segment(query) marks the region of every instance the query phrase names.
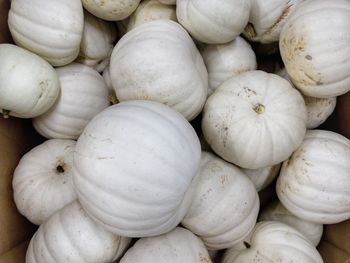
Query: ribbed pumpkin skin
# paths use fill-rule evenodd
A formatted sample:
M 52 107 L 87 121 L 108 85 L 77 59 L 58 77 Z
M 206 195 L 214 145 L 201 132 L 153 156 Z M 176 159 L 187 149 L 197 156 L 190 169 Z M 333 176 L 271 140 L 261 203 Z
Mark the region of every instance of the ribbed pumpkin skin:
M 249 243 L 251 247 L 246 249 L 242 248 L 237 249 L 233 248 L 226 251 L 222 259 L 222 263 L 253 263 L 257 262 L 270 263 L 275 263 L 279 262 L 284 263 L 296 262 L 311 263 L 323 263 L 321 256 L 311 242 L 301 233 L 288 225 L 275 221 L 265 221 L 257 223 L 254 229 Z
M 132 239 L 114 235 L 95 223 L 86 213 L 81 206 L 78 201 L 74 201 L 57 212 L 44 223 L 39 228 L 32 238 L 29 245 L 26 256 L 26 263 L 46 263 L 50 262 L 67 263 L 97 263 L 95 262 L 107 263 L 111 262 L 122 254 L 129 244 Z
M 195 179 L 194 188 L 194 197 L 190 208 L 181 224 L 201 238 L 207 247 L 212 250 L 229 248 L 246 237 L 253 228 L 256 222 L 259 210 L 259 198 L 256 190 L 253 184 L 245 174 L 237 167 L 208 152 L 202 152 L 200 169 Z
M 223 83 L 208 99 L 203 110 L 202 127 L 204 137 L 215 152 L 225 160 L 244 168 L 257 169 L 277 164 L 288 158 L 301 143 L 306 131 L 306 110 L 304 101 L 300 93 L 296 90 L 285 80 L 279 76 L 261 71 L 249 71 L 231 78 Z
M 54 138 L 77 139 L 90 120 L 97 114 L 110 105 L 108 98 L 108 89 L 103 78 L 98 72 L 86 65 L 75 63 L 62 67 L 56 69 L 61 85 L 61 92 L 57 101 L 45 114 L 33 119 L 33 124 L 36 130 L 42 135 L 47 138 Z
M 283 205 L 293 214 L 301 218 L 312 222 L 324 224 L 331 224 L 340 222 L 350 218 L 350 140 L 334 132 L 321 130 L 311 130 L 307 132 L 303 142 L 288 160 L 283 163 L 280 175 L 277 182 L 276 191 L 279 198 Z
M 80 0 L 33 0 L 29 1 L 25 0 L 12 0 L 8 20 L 9 28 L 16 44 L 29 50 L 45 59 L 55 66 L 61 66 L 71 63 L 78 55 L 83 29 L 83 8 Z
M 88 125 L 79 138 L 74 156 L 74 183 L 79 199 L 86 210 L 94 219 L 111 231 L 124 236 L 137 237 L 156 235 L 164 233 L 172 229 L 180 222 L 189 208 L 192 197 L 191 182 L 198 169 L 201 154 L 199 140 L 192 126 L 178 113 L 165 105 L 155 102 L 138 100 L 134 101 L 122 102 L 108 108 L 96 116 Z
M 346 0 L 311 0 L 299 4 L 286 22 L 281 32 L 279 44 L 281 55 L 287 71 L 296 87 L 305 95 L 315 97 L 324 98 L 337 96 L 345 93 L 350 90 L 350 47 L 349 43 L 350 27 L 350 2 Z
M 136 242 L 134 246 L 129 249 L 120 261 L 120 263 L 133 263 L 137 262 L 148 263 L 162 262 L 171 263 L 210 263 L 212 262 L 208 254 L 208 252 L 203 243 L 200 239 L 188 230 L 181 227 L 177 227 L 170 232 L 159 236 L 142 238 Z
M 193 41 L 188 34 L 178 23 L 168 20 L 157 20 L 142 25 L 127 33 L 116 45 L 111 55 L 110 70 L 110 74 L 113 86 L 120 101 L 133 100 L 137 99 L 158 101 L 167 105 L 184 115 L 186 119 L 191 120 L 197 116 L 201 111 L 206 99 L 208 86 L 208 78 L 207 71 L 202 58 Z

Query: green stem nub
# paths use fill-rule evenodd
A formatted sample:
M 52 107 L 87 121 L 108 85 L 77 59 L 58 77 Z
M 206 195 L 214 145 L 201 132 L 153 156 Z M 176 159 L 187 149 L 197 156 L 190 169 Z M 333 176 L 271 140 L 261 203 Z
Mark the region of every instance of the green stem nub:
M 110 104 L 113 105 L 118 103 L 118 98 L 117 100 L 116 94 L 111 94 L 113 95 L 109 95 L 108 99 L 109 99 Z
M 245 28 L 244 30 L 247 35 L 251 38 L 253 39 L 254 38 L 258 35 L 257 34 L 253 25 L 254 24 L 248 23 Z
M 254 111 L 258 114 L 261 114 L 265 112 L 265 108 L 264 105 L 260 104 L 258 104 L 254 107 Z
M 10 111 L 5 109 L 4 110 L 3 108 L 1 113 L 4 119 L 6 119 L 10 117 Z

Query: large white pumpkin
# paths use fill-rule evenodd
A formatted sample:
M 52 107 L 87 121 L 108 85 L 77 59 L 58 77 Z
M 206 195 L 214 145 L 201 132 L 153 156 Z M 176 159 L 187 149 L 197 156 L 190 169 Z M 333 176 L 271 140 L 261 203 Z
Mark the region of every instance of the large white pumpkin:
M 208 143 L 215 152 L 224 159 L 244 168 L 257 169 L 277 164 L 287 159 L 302 142 L 306 129 L 306 110 L 304 101 L 300 93 L 291 86 L 289 82 L 279 76 L 261 71 L 249 71 L 231 78 L 223 83 L 208 99 L 203 110 L 202 127 L 203 133 Z
M 60 85 L 58 76 L 53 67 L 46 61 L 33 53 L 12 44 L 0 44 L 0 113 L 5 117 L 13 116 L 23 118 L 32 118 L 42 114 L 48 110 L 55 102 L 60 92 Z
M 186 31 L 177 23 L 169 20 L 157 20 L 142 25 L 127 33 L 116 45 L 111 56 L 110 69 L 111 80 L 119 101 L 133 100 L 138 99 L 158 101 L 171 107 L 181 113 L 189 120 L 191 120 L 198 115 L 201 111 L 206 99 L 208 86 L 208 78 L 207 71 L 202 58 L 193 41 Z
M 219 1 L 207 0 L 177 0 L 176 11 L 178 20 L 194 38 L 204 43 L 213 44 L 217 44 L 226 43 L 233 40 L 242 33 L 248 22 L 250 10 L 251 1 L 243 0 L 223 0 Z
M 350 27 L 350 1 L 346 0 L 310 0 L 299 4 L 294 11 L 288 18 L 281 32 L 279 44 L 281 55 L 287 71 L 292 81 L 295 85 L 304 95 L 321 98 L 338 96 L 345 93 L 350 90 L 350 47 L 349 43 Z
M 16 44 L 29 50 L 37 54 L 48 61 L 55 66 L 63 66 L 73 61 L 78 56 L 83 30 L 84 23 L 83 14 L 83 8 L 80 0 L 24 0 L 12 0 L 8 18 L 8 23 L 11 34 Z
M 201 238 L 208 249 L 215 250 L 229 248 L 246 237 L 253 228 L 256 222 L 259 210 L 259 198 L 256 190 L 253 184 L 245 174 L 237 167 L 208 152 L 202 152 L 200 169 L 195 179 L 194 188 L 194 197 L 190 208 L 185 217 L 182 221 L 182 225 Z
M 106 109 L 91 120 L 79 138 L 74 156 L 74 183 L 79 199 L 86 210 L 95 220 L 111 231 L 124 236 L 137 237 L 157 235 L 170 231 L 182 220 L 190 205 L 192 198 L 191 182 L 198 170 L 201 152 L 199 140 L 193 128 L 182 115 L 162 104 L 155 102 L 138 100 L 119 103 Z
M 158 262 L 175 263 L 212 263 L 207 250 L 202 241 L 190 231 L 180 227 L 178 227 L 171 231 L 162 235 L 154 237 L 147 237 L 139 239 L 134 246 L 129 249 L 120 261 L 120 263 L 154 263 Z
M 121 256 L 129 244 L 131 240 L 130 238 L 114 235 L 95 223 L 86 213 L 78 201 L 74 201 L 58 211 L 54 214 L 45 222 L 41 225 L 32 238 L 26 253 L 26 263 L 47 263 L 51 262 L 62 263 L 106 263 L 111 262 Z
M 98 72 L 86 65 L 75 63 L 62 67 L 56 69 L 61 85 L 61 93 L 55 104 L 45 113 L 33 119 L 33 126 L 40 134 L 47 138 L 56 138 L 77 139 L 90 120 L 97 114 L 110 105 L 108 91 L 104 79 Z
M 280 175 L 277 181 L 276 190 L 278 196 L 283 205 L 292 213 L 300 218 L 313 222 L 323 224 L 331 224 L 340 222 L 350 218 L 350 140 L 343 136 L 334 132 L 322 130 L 311 130 L 307 132 L 303 142 L 290 158 L 283 163 Z

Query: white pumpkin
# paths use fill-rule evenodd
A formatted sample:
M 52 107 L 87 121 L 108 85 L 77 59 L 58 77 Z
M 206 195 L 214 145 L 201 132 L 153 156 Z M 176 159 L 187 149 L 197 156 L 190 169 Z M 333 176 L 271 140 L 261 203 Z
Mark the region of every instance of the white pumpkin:
M 176 8 L 172 5 L 168 5 L 161 3 L 157 0 L 146 0 L 140 3 L 140 4 L 133 14 L 128 18 L 127 32 L 138 26 L 145 23 L 156 20 L 165 19 L 169 19 L 177 22 L 176 13 Z
M 200 144 L 197 136 L 191 125 L 179 113 L 160 103 L 149 101 L 138 100 L 119 103 L 106 109 L 92 119 L 78 140 L 76 150 L 74 154 L 74 167 L 75 173 L 73 179 L 79 199 L 89 215 L 112 232 L 125 236 L 138 237 L 157 235 L 170 231 L 182 220 L 188 209 L 192 200 L 191 182 L 198 170 L 200 159 Z
M 95 16 L 105 20 L 112 21 L 118 21 L 124 19 L 132 14 L 135 10 L 139 4 L 141 0 L 81 0 L 82 3 L 85 9 L 87 10 Z
M 25 48 L 37 54 L 48 61 L 55 66 L 62 66 L 70 63 L 78 56 L 83 30 L 84 23 L 83 14 L 83 8 L 80 0 L 52 0 L 48 1 L 44 0 L 12 0 L 8 16 L 8 23 L 11 34 L 15 43 L 20 46 Z
M 306 134 L 303 142 L 290 158 L 283 163 L 279 177 L 277 181 L 276 190 L 278 196 L 283 205 L 293 214 L 300 218 L 313 222 L 323 224 L 331 224 L 340 222 L 350 218 L 350 140 L 343 136 L 334 132 L 322 130 L 309 130 Z
M 310 241 L 301 233 L 292 227 L 283 223 L 275 221 L 266 221 L 257 223 L 251 236 L 250 241 L 245 243 L 246 248 L 237 249 L 237 248 L 228 249 L 225 253 L 222 259 L 222 263 L 252 263 L 256 262 L 273 263 L 289 263 L 293 262 L 314 263 L 323 263 L 322 257 Z
M 321 98 L 334 97 L 345 93 L 350 90 L 350 47 L 349 43 L 350 27 L 350 1 L 346 0 L 310 0 L 299 4 L 294 11 L 288 18 L 281 32 L 279 44 L 281 55 L 287 71 L 292 81 L 295 85 L 304 95 Z
M 266 73 L 262 71 L 249 71 L 231 78 L 223 83 L 208 99 L 203 110 L 202 127 L 204 136 L 211 147 L 222 158 L 243 168 L 256 169 L 274 165 L 286 160 L 302 142 L 306 129 L 306 110 L 304 101 L 300 93 L 291 86 L 288 81 L 274 74 Z
M 61 83 L 61 92 L 59 98 L 51 109 L 40 116 L 33 119 L 33 126 L 41 135 L 47 138 L 56 138 L 77 139 L 89 121 L 97 114 L 110 105 L 108 97 L 108 91 L 103 78 L 98 72 L 86 65 L 75 63 L 62 67 L 56 69 Z
M 279 41 L 280 33 L 282 28 L 289 16 L 300 2 L 302 2 L 305 0 L 252 0 L 251 7 L 249 22 L 243 33 L 251 41 L 257 41 L 263 43 L 270 43 Z
M 250 45 L 247 41 L 240 37 L 235 38 L 237 39 L 225 44 L 211 45 L 206 45 L 203 49 L 201 53 L 206 66 L 208 71 L 209 81 L 209 86 L 208 95 L 210 95 L 214 92 L 216 88 L 231 77 L 243 72 L 257 69 L 257 63 L 255 54 Z
M 242 168 L 242 170 L 251 180 L 255 186 L 258 192 L 264 189 L 272 183 L 277 177 L 279 173 L 282 162 L 278 164 L 258 169 L 248 169 Z
M 208 83 L 208 77 L 206 67 L 200 54 L 192 40 L 188 34 L 178 23 L 168 20 L 157 20 L 142 25 L 127 33 L 116 45 L 111 56 L 110 69 L 111 80 L 117 96 L 120 101 L 133 100 L 137 99 L 158 101 L 171 107 L 182 114 L 189 120 L 194 119 L 201 111 L 207 97 Z
M 119 102 L 116 96 L 115 91 L 112 85 L 112 82 L 110 77 L 109 68 L 109 64 L 105 69 L 102 74 L 104 80 L 108 91 L 108 96 L 110 104 L 113 105 Z
M 31 239 L 26 254 L 26 263 L 46 263 L 50 262 L 63 263 L 93 263 L 100 262 L 106 263 L 111 262 L 121 256 L 129 244 L 131 240 L 130 238 L 117 236 L 107 231 L 103 228 L 95 223 L 86 213 L 81 206 L 78 201 L 74 201 L 58 211 L 50 217 L 47 221 L 42 224 Z
M 170 5 L 176 5 L 176 0 L 158 0 L 160 3 Z
M 251 1 L 243 0 L 224 0 L 220 1 L 204 0 L 177 0 L 176 11 L 178 20 L 181 25 L 185 27 L 188 32 L 196 39 L 204 43 L 213 44 L 220 44 L 229 42 L 233 40 L 242 33 L 248 22 L 250 10 Z
M 37 55 L 17 46 L 10 44 L 0 44 L 0 113 L 5 117 L 13 116 L 23 118 L 32 118 L 44 113 L 55 103 L 60 91 L 60 84 L 57 74 L 52 66 L 46 61 Z
M 208 249 L 215 250 L 229 248 L 246 237 L 253 228 L 256 222 L 259 210 L 259 198 L 256 190 L 253 184 L 249 179 L 238 167 L 226 162 L 213 154 L 208 152 L 202 152 L 200 168 L 195 180 L 194 187 L 194 197 L 190 208 L 182 221 L 182 225 L 201 238 Z
M 174 230 L 162 235 L 154 237 L 147 237 L 139 239 L 134 246 L 129 249 L 119 262 L 122 263 L 156 263 L 154 262 L 179 263 L 181 262 L 186 263 L 210 263 L 212 262 L 209 256 L 208 252 L 203 243 L 200 239 L 188 230 L 177 226 Z
M 107 58 L 109 58 L 112 51 L 117 38 L 116 26 L 114 23 L 102 20 L 90 14 L 89 12 L 85 11 L 84 14 L 84 29 L 80 46 L 80 50 L 78 58 L 77 57 L 76 62 L 88 65 L 89 66 L 94 66 L 102 62 Z
M 293 227 L 305 235 L 311 242 L 316 248 L 322 236 L 323 230 L 323 225 L 306 221 L 297 217 L 292 214 L 277 200 L 264 207 L 260 212 L 259 217 L 259 221 L 266 221 L 273 220 L 282 222 L 287 224 Z

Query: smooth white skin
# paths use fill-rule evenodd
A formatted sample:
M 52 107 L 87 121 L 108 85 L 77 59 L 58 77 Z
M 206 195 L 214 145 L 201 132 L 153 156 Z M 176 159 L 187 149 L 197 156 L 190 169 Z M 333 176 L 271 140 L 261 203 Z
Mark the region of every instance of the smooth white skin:
M 86 65 L 75 63 L 62 67 L 56 69 L 61 85 L 61 92 L 59 97 L 54 105 L 50 110 L 38 117 L 33 119 L 33 126 L 41 135 L 47 138 L 56 138 L 77 139 L 85 127 L 92 118 L 110 105 L 108 91 L 103 78 L 98 72 Z
M 148 263 L 160 262 L 173 263 L 197 263 L 199 262 L 208 263 L 212 262 L 209 256 L 208 252 L 203 243 L 200 239 L 188 230 L 180 227 L 177 227 L 168 233 L 159 236 L 142 238 L 137 241 L 134 246 L 129 249 L 119 262 L 122 263 L 133 263 L 137 262 Z
M 73 181 L 80 200 L 85 210 L 98 222 L 103 225 L 110 231 L 124 236 L 137 237 L 158 235 L 170 231 L 182 220 L 190 205 L 192 198 L 192 190 L 191 183 L 199 167 L 201 153 L 199 140 L 193 128 L 182 115 L 162 104 L 155 102 L 138 100 L 119 103 L 106 109 L 91 120 L 79 138 L 74 156 L 74 168 L 75 174 Z
M 313 243 L 316 248 L 322 236 L 323 230 L 323 225 L 310 222 L 304 220 L 297 217 L 292 214 L 278 201 L 274 201 L 260 211 L 259 217 L 259 221 L 266 221 L 273 220 L 282 222 L 287 224 L 293 227 L 302 233 Z
M 0 44 L 0 111 L 8 110 L 12 116 L 23 118 L 32 118 L 44 113 L 55 103 L 60 91 L 60 83 L 56 72 L 52 66 L 46 61 L 37 55 L 17 46 L 10 44 Z
M 168 19 L 172 20 L 176 22 L 177 20 L 176 14 L 176 10 L 175 6 L 171 5 L 162 4 L 157 0 L 146 0 L 140 3 L 140 4 L 133 14 L 128 18 L 127 32 L 138 26 L 142 24 L 156 20 L 164 19 Z
M 246 27 L 243 33 L 250 41 L 257 41 L 263 43 L 270 43 L 279 41 L 280 33 L 282 28 L 289 16 L 293 11 L 296 6 L 305 0 L 251 0 L 251 8 L 249 21 L 250 25 Z
M 339 134 L 330 131 L 320 130 L 309 130 L 306 134 L 303 142 L 290 158 L 283 163 L 280 175 L 277 181 L 276 190 L 279 199 L 284 206 L 292 213 L 300 218 L 316 223 L 323 224 L 331 224 L 340 222 L 350 218 L 350 195 L 349 191 L 350 185 L 350 140 Z
M 238 36 L 236 39 L 228 43 L 224 44 L 210 45 L 206 45 L 203 49 L 201 53 L 206 66 L 208 71 L 209 85 L 208 96 L 212 94 L 218 86 L 222 84 L 225 81 L 234 76 L 246 71 L 255 70 L 257 66 L 256 56 L 249 43 L 242 38 Z
M 237 167 L 208 152 L 202 152 L 200 168 L 195 180 L 193 200 L 191 206 L 182 222 L 182 225 L 201 238 L 208 249 L 215 250 L 229 248 L 246 237 L 253 228 L 256 222 L 259 210 L 259 198 L 256 190 L 253 184 L 245 174 Z
M 285 65 L 287 71 L 293 83 L 304 95 L 313 97 L 326 98 L 338 96 L 347 92 L 350 90 L 350 47 L 349 43 L 350 29 L 350 2 L 346 0 L 336 0 L 332 1 L 322 0 L 310 0 L 299 4 L 290 16 L 287 21 L 281 32 L 279 44 L 281 56 Z
M 301 143 L 306 131 L 306 109 L 304 101 L 300 93 L 291 86 L 289 82 L 278 76 L 261 71 L 249 71 L 233 77 L 222 84 L 208 99 L 203 110 L 202 129 L 205 138 L 213 150 L 224 159 L 243 168 L 256 169 L 274 165 L 286 160 Z
M 117 37 L 116 25 L 114 23 L 102 20 L 92 15 L 88 12 L 84 10 L 84 29 L 82 39 L 80 46 L 80 50 L 78 58 L 77 57 L 76 62 L 92 66 L 96 65 L 100 63 L 111 55 L 114 45 L 116 41 Z
M 236 248 L 228 249 L 225 253 L 222 259 L 222 263 L 255 263 L 253 262 L 270 263 L 280 262 L 283 263 L 295 262 L 312 263 L 323 263 L 322 257 L 310 241 L 300 232 L 290 226 L 280 222 L 274 221 L 264 221 L 258 223 L 255 227 L 250 240 L 249 243 L 251 247 L 246 249 L 241 248 L 239 249 Z
M 14 200 L 17 208 L 28 220 L 35 224 L 40 225 L 49 218 L 52 214 L 77 198 L 75 191 L 72 184 L 72 173 L 73 153 L 76 142 L 72 140 L 66 140 L 55 139 L 48 140 L 32 149 L 22 157 L 14 172 L 12 184 Z M 62 170 L 56 170 L 59 165 Z
M 131 240 L 130 238 L 117 236 L 107 231 L 103 228 L 95 223 L 86 213 L 81 206 L 78 201 L 74 201 L 55 213 L 46 221 L 42 224 L 32 238 L 29 244 L 26 255 L 26 263 L 46 263 L 51 262 L 74 263 L 82 263 L 111 262 L 120 257 L 128 246 Z
M 82 3 L 85 9 L 87 10 L 95 16 L 108 21 L 118 21 L 126 18 L 132 14 L 135 11 L 141 0 L 81 0 Z
M 14 41 L 17 45 L 25 48 L 37 54 L 48 61 L 54 66 L 62 66 L 68 64 L 74 60 L 78 55 L 83 32 L 84 21 L 82 4 L 80 0 L 33 0 L 29 1 L 25 0 L 13 0 L 9 11 L 8 20 L 9 28 Z
M 206 68 L 202 58 L 193 41 L 186 31 L 176 22 L 168 20 L 157 20 L 139 26 L 126 34 L 116 45 L 111 56 L 110 69 L 110 74 L 113 86 L 120 101 L 135 100 L 139 99 L 157 101 L 167 105 L 179 112 L 188 120 L 192 120 L 201 112 L 207 96 L 208 86 L 208 76 Z
M 229 42 L 233 40 L 242 33 L 248 22 L 251 2 L 246 0 L 223 0 L 219 1 L 205 0 L 177 0 L 176 11 L 178 20 L 181 25 L 185 27 L 188 32 L 192 35 L 192 37 L 204 43 L 213 44 L 220 44 Z

